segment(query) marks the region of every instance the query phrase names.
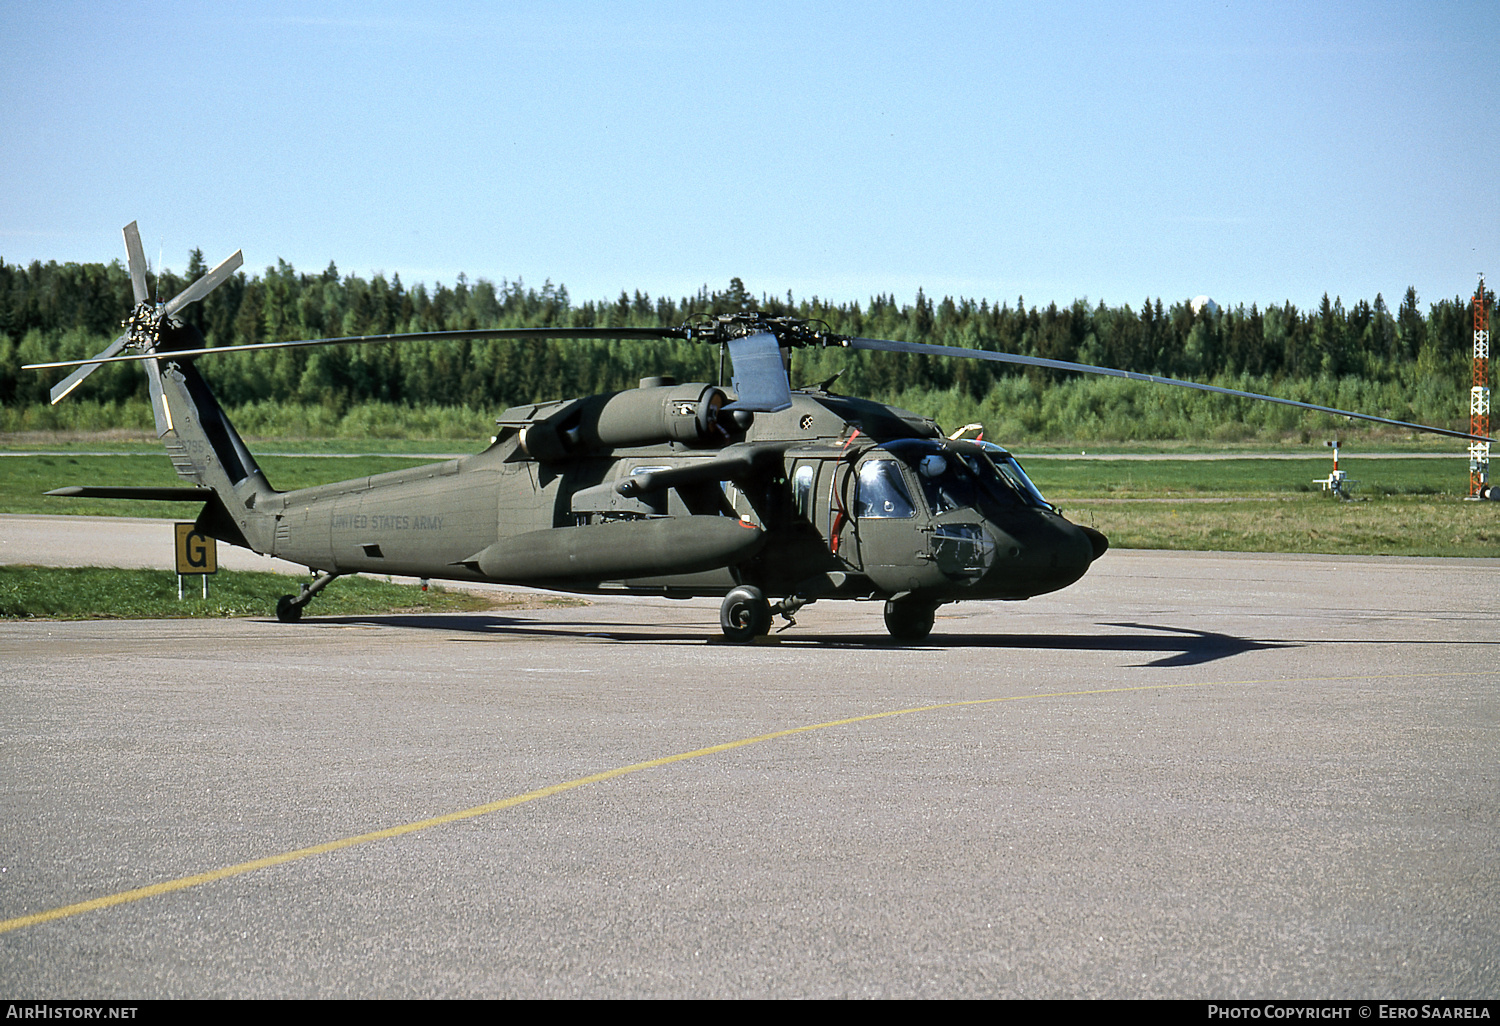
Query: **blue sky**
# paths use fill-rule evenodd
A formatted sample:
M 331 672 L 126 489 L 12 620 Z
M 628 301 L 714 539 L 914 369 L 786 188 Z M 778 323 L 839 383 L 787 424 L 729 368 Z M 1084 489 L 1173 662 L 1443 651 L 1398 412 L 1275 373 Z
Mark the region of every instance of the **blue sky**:
M 149 257 L 179 271 L 194 245 L 213 263 L 240 247 L 252 271 L 282 259 L 310 272 L 335 259 L 344 273 L 399 272 L 407 284 L 480 277 L 566 284 L 575 300 L 614 297 L 622 288 L 679 296 L 740 276 L 752 291 L 862 301 L 878 291 L 1041 302 L 1177 300 L 1206 292 L 1226 305 L 1385 297 L 1394 308 L 1408 284 L 1427 302 L 1472 292 L 1478 270 L 1500 278 L 1500 177 L 1493 154 L 1500 85 L 1491 7 L 1480 4 L 1169 4 L 259 3 L 0 3 L 0 258 L 99 261 L 123 256 L 119 227 L 138 219 Z

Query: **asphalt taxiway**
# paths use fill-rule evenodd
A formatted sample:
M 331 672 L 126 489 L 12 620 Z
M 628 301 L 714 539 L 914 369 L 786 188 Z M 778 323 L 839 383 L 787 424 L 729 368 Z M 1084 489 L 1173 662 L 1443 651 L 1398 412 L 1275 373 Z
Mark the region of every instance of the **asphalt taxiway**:
M 433 617 L 317 618 L 286 626 L 272 620 L 3 623 L 0 635 L 0 994 L 9 997 L 331 996 L 1494 997 L 1500 989 L 1500 651 L 1496 561 L 1254 556 L 1111 551 L 1073 589 L 1027 602 L 946 606 L 928 643 L 902 648 L 886 641 L 875 604 L 814 604 L 772 644 L 715 645 L 717 603 L 604 598 L 587 607 Z

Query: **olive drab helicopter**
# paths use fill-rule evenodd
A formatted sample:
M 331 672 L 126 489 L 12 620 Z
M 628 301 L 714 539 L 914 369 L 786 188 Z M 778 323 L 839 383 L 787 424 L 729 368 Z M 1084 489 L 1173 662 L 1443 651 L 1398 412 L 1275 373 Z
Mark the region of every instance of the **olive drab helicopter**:
M 883 601 L 886 627 L 900 641 L 921 640 L 931 631 L 938 606 L 962 600 L 1019 600 L 1061 589 L 1080 579 L 1108 547 L 1104 534 L 1069 521 L 1047 502 L 1010 453 L 994 444 L 945 436 L 932 418 L 830 390 L 832 383 L 793 390 L 787 372 L 790 350 L 815 346 L 936 355 L 1116 376 L 1256 399 L 1466 439 L 1479 436 L 1198 383 L 1087 365 L 980 350 L 834 334 L 817 322 L 752 313 L 699 318 L 680 327 L 500 329 L 350 337 L 208 348 L 197 330 L 173 316 L 229 278 L 242 262 L 238 252 L 164 304 L 150 301 L 139 234 L 134 223 L 123 229 L 135 305 L 121 336 L 92 360 L 30 365 L 29 369 L 76 367 L 51 393 L 55 404 L 105 362 L 137 361 L 146 372 L 157 433 L 186 486 L 174 488 L 71 487 L 49 495 L 203 501 L 196 528 L 207 536 L 307 566 L 317 576 L 276 605 L 280 621 L 296 622 L 315 595 L 340 575 L 368 572 L 467 582 L 491 582 L 587 593 L 618 592 L 676 597 L 722 597 L 720 624 L 727 640 L 750 641 L 812 602 L 835 599 Z M 218 353 L 287 347 L 390 342 L 416 338 L 461 340 L 558 338 L 681 339 L 718 344 L 733 362 L 732 386 L 648 377 L 637 388 L 581 398 L 525 404 L 504 411 L 490 447 L 472 456 L 359 479 L 284 492 L 273 489 L 201 376 L 195 362 Z

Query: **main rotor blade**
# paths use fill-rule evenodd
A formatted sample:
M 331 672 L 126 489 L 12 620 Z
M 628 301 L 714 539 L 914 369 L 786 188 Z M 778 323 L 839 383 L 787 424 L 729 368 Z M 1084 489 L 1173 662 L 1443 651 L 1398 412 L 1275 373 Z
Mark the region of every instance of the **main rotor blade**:
M 964 358 L 1116 377 L 1156 384 L 1176 386 L 1220 394 L 1269 402 L 1418 431 L 1474 441 L 1494 442 L 1494 438 L 1443 428 L 1406 422 L 1262 394 L 1142 373 L 1071 362 L 951 346 L 878 339 L 847 338 L 847 348 L 875 351 L 888 351 Z
M 129 337 L 128 333 L 119 337 L 97 355 L 94 361 L 84 361 L 76 370 L 54 386 L 50 393 L 50 402 L 53 406 L 59 402 L 100 366 L 105 358 L 111 357 L 123 347 Z M 69 363 L 58 366 L 69 366 L 73 364 Z
M 123 231 L 127 253 L 128 267 L 132 285 L 135 305 L 138 306 L 149 298 L 146 276 L 146 262 L 136 221 L 132 221 Z
M 653 340 L 685 337 L 681 329 L 671 328 L 529 328 L 525 329 L 484 329 L 440 332 L 426 332 L 355 336 L 163 351 L 94 358 L 87 360 L 60 361 L 24 365 L 22 369 L 33 370 L 67 367 L 89 364 L 132 362 L 153 358 L 160 359 L 342 344 L 362 344 L 425 340 L 436 341 L 470 341 L 500 339 L 630 339 Z
M 166 303 L 164 311 L 166 316 L 171 316 L 185 306 L 202 298 L 233 274 L 243 264 L 242 251 L 237 251 L 202 277 L 198 279 Z

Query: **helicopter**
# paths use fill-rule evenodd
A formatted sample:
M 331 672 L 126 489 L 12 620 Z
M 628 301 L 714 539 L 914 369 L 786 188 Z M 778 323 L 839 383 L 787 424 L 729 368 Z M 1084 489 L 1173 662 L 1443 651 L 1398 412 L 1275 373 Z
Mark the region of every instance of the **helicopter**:
M 157 434 L 185 485 L 176 488 L 73 486 L 48 495 L 203 501 L 195 529 L 206 536 L 309 567 L 315 579 L 277 601 L 276 618 L 294 624 L 315 596 L 341 575 L 365 573 L 528 586 L 572 592 L 719 598 L 723 639 L 749 643 L 813 602 L 839 599 L 883 602 L 885 628 L 898 642 L 919 642 L 931 632 L 940 605 L 967 600 L 1023 600 L 1076 583 L 1109 548 L 1102 532 L 1069 521 L 1044 497 L 1010 452 L 993 443 L 946 436 L 931 417 L 831 391 L 833 380 L 793 390 L 787 373 L 792 350 L 817 346 L 976 359 L 1119 377 L 1261 400 L 1459 438 L 1489 441 L 1481 436 L 1155 375 L 985 350 L 842 335 L 815 321 L 750 312 L 701 317 L 677 327 L 493 329 L 344 337 L 213 347 L 175 315 L 229 278 L 243 262 L 239 251 L 164 303 L 150 300 L 139 232 L 134 221 L 123 229 L 135 305 L 118 338 L 90 360 L 32 364 L 25 369 L 75 368 L 50 391 L 56 404 L 105 362 L 140 362 L 146 373 Z M 539 338 L 681 339 L 718 345 L 733 363 L 732 385 L 645 378 L 633 389 L 505 409 L 489 447 L 468 457 L 289 492 L 273 489 L 195 365 L 197 360 L 225 352 L 420 339 L 529 339 Z

